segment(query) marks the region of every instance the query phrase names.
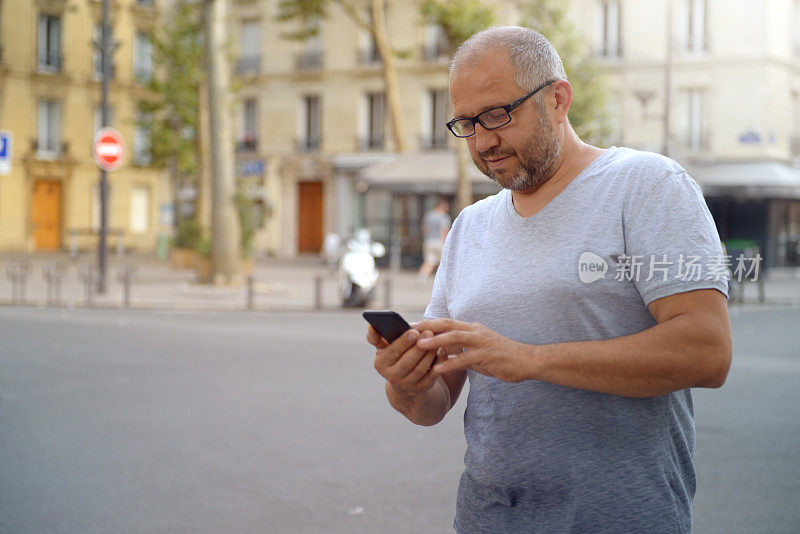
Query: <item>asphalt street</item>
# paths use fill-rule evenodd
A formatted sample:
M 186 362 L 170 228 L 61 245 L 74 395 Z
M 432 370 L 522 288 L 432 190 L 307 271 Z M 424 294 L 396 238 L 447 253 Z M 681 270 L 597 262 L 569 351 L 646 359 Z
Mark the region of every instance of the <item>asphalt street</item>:
M 430 429 L 413 426 L 386 405 L 382 383 L 372 367 L 372 352 L 363 340 L 365 326 L 358 312 L 208 313 L 0 308 L 0 533 L 77 533 L 106 532 L 368 533 L 449 532 L 465 446 L 461 422 L 466 394 L 443 423 Z M 800 307 L 750 307 L 732 309 L 735 357 L 728 382 L 721 390 L 695 390 L 698 488 L 695 504 L 695 533 L 797 533 L 800 526 Z

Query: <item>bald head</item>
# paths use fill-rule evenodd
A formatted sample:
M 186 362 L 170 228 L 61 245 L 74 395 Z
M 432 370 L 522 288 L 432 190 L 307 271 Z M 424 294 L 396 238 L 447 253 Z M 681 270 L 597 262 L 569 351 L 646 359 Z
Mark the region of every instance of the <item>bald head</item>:
M 566 80 L 566 74 L 560 57 L 547 39 L 533 29 L 512 26 L 490 28 L 475 34 L 468 39 L 459 47 L 454 56 L 450 68 L 450 77 L 463 66 L 474 66 L 488 50 L 501 51 L 507 54 L 514 70 L 514 79 L 522 89 L 530 91 L 547 81 L 555 79 Z

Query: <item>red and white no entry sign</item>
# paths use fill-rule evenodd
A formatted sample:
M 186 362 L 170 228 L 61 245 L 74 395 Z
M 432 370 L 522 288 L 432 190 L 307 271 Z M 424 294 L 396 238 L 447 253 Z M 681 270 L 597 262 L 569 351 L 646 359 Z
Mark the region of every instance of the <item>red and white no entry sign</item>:
M 119 131 L 113 128 L 102 128 L 96 133 L 93 146 L 94 158 L 100 168 L 107 171 L 112 171 L 118 168 L 123 162 L 124 150 L 124 145 L 122 136 Z

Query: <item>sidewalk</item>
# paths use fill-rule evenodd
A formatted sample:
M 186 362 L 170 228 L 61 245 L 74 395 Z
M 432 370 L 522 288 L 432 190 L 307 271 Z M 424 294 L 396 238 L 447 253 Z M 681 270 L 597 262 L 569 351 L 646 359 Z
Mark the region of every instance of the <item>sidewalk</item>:
M 129 305 L 133 308 L 174 310 L 227 311 L 248 309 L 248 289 L 246 283 L 236 286 L 217 286 L 196 283 L 194 271 L 186 269 L 174 269 L 168 262 L 163 263 L 148 255 L 128 255 L 118 256 L 112 253 L 108 257 L 107 291 L 104 295 L 92 294 L 92 307 L 121 308 L 124 302 L 124 288 L 119 276 L 122 265 L 131 265 L 134 269 Z M 254 260 L 253 310 L 291 310 L 340 309 L 338 273 L 330 270 L 316 257 L 304 257 L 292 260 L 269 258 Z M 70 308 L 86 307 L 88 297 L 85 284 L 80 277 L 80 272 L 90 264 L 97 271 L 97 257 L 90 253 L 73 258 L 66 254 L 43 254 L 17 255 L 0 255 L 0 306 L 15 303 L 14 287 L 8 275 L 9 267 L 19 260 L 30 265 L 24 297 L 24 305 L 47 306 L 48 289 L 44 274 L 47 265 L 58 264 L 63 265 L 63 273 L 60 306 Z M 423 288 L 417 288 L 415 271 L 394 272 L 383 270 L 370 308 L 390 308 L 420 316 L 427 305 L 432 287 L 432 280 Z M 322 289 L 318 298 L 317 291 L 318 283 Z M 389 288 L 389 302 L 386 294 L 387 284 Z
M 197 284 L 193 271 L 173 269 L 169 263 L 163 263 L 148 255 L 109 255 L 107 291 L 104 295 L 93 294 L 91 307 L 119 308 L 124 306 L 124 287 L 118 276 L 123 265 L 131 265 L 134 269 L 129 304 L 131 308 L 170 310 L 227 311 L 248 309 L 247 284 L 234 287 Z M 253 310 L 285 310 L 340 309 L 338 274 L 327 269 L 316 256 L 289 260 L 269 258 L 255 260 L 254 265 Z M 80 280 L 80 271 L 89 265 L 97 270 L 97 257 L 89 253 L 73 258 L 66 254 L 9 255 L 0 255 L 0 305 L 19 303 L 19 294 L 15 295 L 13 286 L 7 271 L 15 262 L 22 261 L 30 265 L 22 303 L 29 306 L 48 306 L 48 289 L 44 273 L 46 265 L 59 264 L 64 267 L 59 303 L 50 304 L 73 309 L 87 306 L 86 285 Z M 416 271 L 392 272 L 384 269 L 371 308 L 392 308 L 419 318 L 427 305 L 433 282 L 422 288 L 416 286 Z M 800 306 L 800 269 L 773 269 L 763 283 L 766 304 L 787 304 Z M 758 283 L 747 283 L 744 290 L 745 306 L 758 302 Z M 318 283 L 322 287 L 318 300 L 317 291 Z

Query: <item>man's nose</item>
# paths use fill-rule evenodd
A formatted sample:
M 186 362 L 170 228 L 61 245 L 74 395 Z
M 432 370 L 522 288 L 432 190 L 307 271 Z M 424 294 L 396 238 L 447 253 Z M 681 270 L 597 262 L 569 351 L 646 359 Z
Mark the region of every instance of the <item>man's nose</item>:
M 475 140 L 475 147 L 478 152 L 483 152 L 499 144 L 499 136 L 492 130 L 488 130 L 479 123 L 475 123 L 475 132 L 474 136 Z

